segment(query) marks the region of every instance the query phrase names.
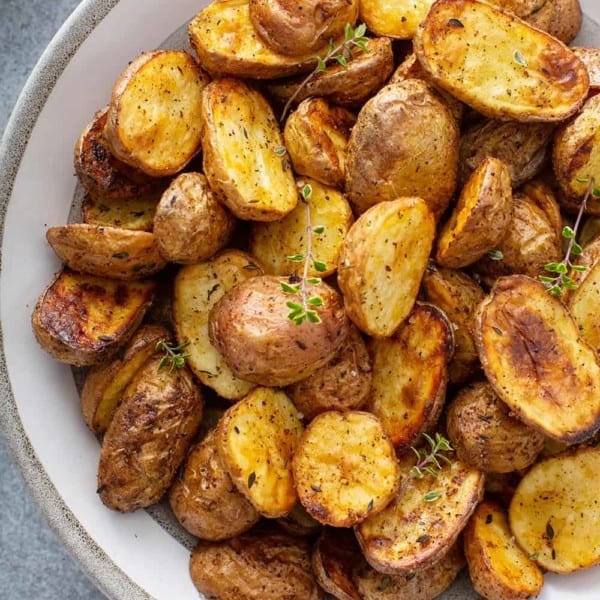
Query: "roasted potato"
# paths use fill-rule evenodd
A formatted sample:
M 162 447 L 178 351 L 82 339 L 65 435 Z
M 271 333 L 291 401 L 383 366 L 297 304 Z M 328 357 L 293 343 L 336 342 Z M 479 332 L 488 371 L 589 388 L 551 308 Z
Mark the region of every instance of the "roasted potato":
M 378 337 L 389 337 L 408 316 L 412 310 L 427 263 L 435 233 L 435 223 L 433 213 L 424 201 L 417 197 L 404 197 L 396 200 L 378 203 L 362 214 L 352 226 L 345 238 L 341 250 L 338 269 L 338 283 L 344 297 L 344 305 L 351 320 L 365 333 Z
M 444 224 L 438 236 L 435 253 L 435 259 L 443 267 L 462 268 L 474 262 L 495 248 L 505 235 L 512 216 L 513 199 L 509 169 L 501 160 L 487 156 L 476 168 L 463 187 L 457 204 L 453 209 L 449 218 Z
M 457 542 L 433 565 L 405 575 L 393 575 L 380 573 L 365 563 L 354 570 L 353 580 L 362 600 L 431 600 L 441 595 L 453 582 L 466 563 L 459 543 Z
M 169 491 L 169 504 L 177 520 L 189 533 L 203 540 L 216 541 L 233 537 L 245 532 L 258 522 L 260 515 L 246 497 L 238 491 L 226 470 L 217 450 L 215 429 L 213 429 L 198 443 L 188 453 L 183 470 L 175 480 Z
M 285 516 L 292 510 L 298 498 L 292 477 L 291 460 L 298 446 L 303 427 L 296 408 L 283 391 L 259 387 L 250 392 L 246 397 L 228 409 L 217 424 L 216 443 L 220 458 L 236 487 L 252 504 L 260 514 L 272 518 Z
M 478 357 L 471 329 L 472 318 L 476 307 L 483 299 L 485 294 L 482 288 L 470 277 L 466 274 L 456 270 L 441 268 L 430 263 L 423 277 L 421 291 L 425 300 L 440 308 L 446 315 L 451 322 L 454 334 L 455 346 L 455 351 L 451 361 L 448 366 L 448 375 L 451 382 L 457 384 L 462 383 L 469 379 L 477 369 Z
M 449 439 L 459 459 L 465 463 L 485 472 L 505 473 L 527 468 L 534 463 L 543 447 L 545 439 L 541 433 L 515 418 L 506 404 L 500 400 L 489 383 L 485 381 L 477 381 L 460 390 L 447 407 L 446 414 L 446 426 Z
M 469 574 L 475 591 L 488 600 L 526 600 L 537 597 L 541 591 L 543 583 L 543 574 L 539 567 L 516 542 L 509 526 L 506 510 L 499 505 L 485 499 L 477 508 L 464 531 L 464 548 L 469 570 Z
M 322 49 L 332 39 L 338 38 L 343 34 L 345 25 L 353 26 L 358 16 L 359 0 L 305 0 L 302 4 L 285 0 L 249 0 L 249 16 L 255 30 L 267 45 L 275 51 L 285 55 L 298 56 Z
M 576 290 L 569 296 L 568 303 L 568 308 L 576 324 L 583 339 L 600 354 L 600 323 L 598 319 L 598 309 L 600 297 L 600 263 L 597 262 L 585 275 L 585 277 L 578 286 Z
M 325 596 L 314 579 L 311 567 L 309 542 L 302 538 L 295 537 L 278 531 L 263 531 L 259 528 L 230 540 L 217 543 L 200 542 L 192 552 L 190 564 L 191 577 L 198 590 L 207 597 L 222 600 L 278 600 L 295 598 L 305 600 L 320 600 Z
M 290 512 L 286 515 L 275 520 L 283 530 L 293 535 L 302 536 L 313 536 L 318 534 L 322 529 L 321 524 L 311 517 L 298 500 Z
M 161 255 L 166 261 L 186 264 L 203 261 L 211 257 L 228 243 L 235 225 L 235 220 L 229 212 L 214 196 L 203 174 L 189 171 L 180 175 L 174 179 L 162 196 L 156 210 L 153 232 Z
M 257 33 L 250 18 L 249 0 L 217 0 L 208 4 L 189 24 L 189 33 L 190 43 L 196 54 L 203 69 L 216 76 L 235 76 L 244 78 L 265 79 L 283 77 L 309 71 L 313 69 L 317 57 L 327 52 L 327 43 L 317 50 L 301 56 L 290 57 L 279 53 L 270 48 Z
M 326 277 L 333 274 L 337 269 L 339 256 L 344 239 L 354 219 L 349 203 L 341 192 L 317 181 L 308 179 L 298 180 L 298 185 L 301 190 L 310 190 L 303 194 L 304 201 L 298 203 L 295 209 L 280 220 L 267 223 L 255 223 L 252 228 L 250 238 L 250 251 L 269 274 L 283 276 L 295 274 L 302 275 L 304 264 L 288 260 L 306 243 L 307 227 L 312 227 L 311 238 L 311 255 L 313 260 L 308 269 L 308 277 Z M 315 261 L 320 264 L 320 271 L 315 268 Z
M 150 324 L 140 326 L 124 348 L 121 355 L 108 363 L 92 367 L 88 372 L 84 381 L 80 396 L 81 407 L 84 420 L 89 429 L 96 433 L 102 434 L 107 428 L 117 407 L 122 399 L 123 392 L 137 373 L 157 350 L 157 344 L 162 341 L 170 341 L 171 333 L 163 326 Z
M 378 514 L 395 495 L 399 484 L 399 469 L 394 450 L 378 419 L 370 413 L 359 411 L 327 411 L 316 416 L 307 427 L 298 444 L 292 460 L 293 478 L 300 501 L 310 515 L 322 524 L 338 527 L 349 527 L 362 521 L 370 515 Z
M 286 391 L 296 407 L 301 412 L 305 419 L 310 420 L 320 413 L 330 410 L 336 410 L 340 411 L 360 409 L 367 399 L 371 387 L 372 375 L 372 368 L 371 361 L 361 334 L 356 327 L 351 325 L 348 334 L 337 353 L 325 366 L 306 378 L 287 387 Z
M 319 298 L 320 306 L 308 314 L 312 316 L 298 325 L 291 315 L 297 310 L 302 312 L 301 297 L 282 290 L 282 283 L 293 286 L 293 281 L 270 276 L 259 276 L 241 283 L 227 293 L 212 309 L 209 316 L 209 340 L 222 356 L 233 373 L 241 379 L 267 386 L 285 386 L 305 378 L 326 365 L 336 354 L 347 335 L 349 325 L 339 293 L 323 282 L 317 284 L 305 282 L 307 298 Z M 297 308 L 292 308 L 288 303 L 293 303 Z
M 174 283 L 173 316 L 177 339 L 180 344 L 189 343 L 186 352 L 188 356 L 187 363 L 192 371 L 201 382 L 215 391 L 223 398 L 233 400 L 242 399 L 255 385 L 236 377 L 217 350 L 210 342 L 208 326 L 210 310 L 231 289 L 246 280 L 260 275 L 262 270 L 251 256 L 238 250 L 227 250 L 208 261 L 194 265 L 186 265 L 179 270 Z
M 109 508 L 124 512 L 132 511 L 149 506 L 159 501 L 169 488 L 190 446 L 202 419 L 203 398 L 199 389 L 194 382 L 190 371 L 185 367 L 172 369 L 167 366 L 160 367 L 162 357 L 156 356 L 147 362 L 137 373 L 124 392 L 122 400 L 113 417 L 103 438 L 98 471 L 98 493 L 103 503 Z
M 373 378 L 366 408 L 380 419 L 386 433 L 397 450 L 403 450 L 413 445 L 421 434 L 429 430 L 436 424 L 445 401 L 448 377 L 447 366 L 454 352 L 454 340 L 452 327 L 445 314 L 433 305 L 417 304 L 407 319 L 390 338 L 372 340 L 369 347 L 373 362 Z
M 107 119 L 108 108 L 104 108 L 96 113 L 90 123 L 86 126 L 75 145 L 74 154 L 74 167 L 79 180 L 88 193 L 96 197 L 101 197 L 107 199 L 124 199 L 138 196 L 149 191 L 156 184 L 156 180 L 139 170 L 132 167 L 113 156 L 104 135 L 104 130 Z
M 600 563 L 600 513 L 596 487 L 590 484 L 596 478 L 600 468 L 600 448 L 583 446 L 544 460 L 535 465 L 521 480 L 509 507 L 509 521 L 511 530 L 519 546 L 543 568 L 551 572 L 570 573 Z
M 521 187 L 521 191 L 544 212 L 550 224 L 553 226 L 557 239 L 565 242 L 562 236 L 563 226 L 563 219 L 557 197 L 551 185 L 542 178 L 534 178 Z
M 328 65 L 325 71 L 320 72 L 305 83 L 306 76 L 297 76 L 290 79 L 277 80 L 268 83 L 267 88 L 271 97 L 283 105 L 292 105 L 310 97 L 322 97 L 339 106 L 352 108 L 360 106 L 382 87 L 392 72 L 394 60 L 391 42 L 388 38 L 370 38 L 366 43 L 369 52 L 365 53 L 355 48 L 346 66 L 335 64 Z
M 32 324 L 35 337 L 42 348 L 58 361 L 77 366 L 89 366 L 110 360 L 128 340 L 140 324 L 153 299 L 156 283 L 150 280 L 131 282 L 119 281 L 77 273 L 64 268 L 41 294 L 32 315 Z
M 161 177 L 176 174 L 200 151 L 201 131 L 200 127 L 201 117 L 200 110 L 202 91 L 209 79 L 198 66 L 193 57 L 184 51 L 174 50 L 161 50 L 144 53 L 130 64 L 121 75 L 114 86 L 107 116 L 105 133 L 111 152 L 118 158 L 152 176 Z
M 392 3 L 385 0 L 360 0 L 360 19 L 366 23 L 370 31 L 378 35 L 402 39 L 412 39 L 420 22 L 424 19 L 434 0 L 403 1 Z
M 486 119 L 467 128 L 461 137 L 460 144 L 460 159 L 459 166 L 460 180 L 465 183 L 472 173 L 485 158 L 489 156 L 499 159 L 508 167 L 512 186 L 516 188 L 536 176 L 542 169 L 550 153 L 548 145 L 554 134 L 555 126 L 547 123 L 521 123 L 513 121 L 504 122 Z
M 271 107 L 260 93 L 239 80 L 226 78 L 213 81 L 205 89 L 202 98 L 202 132 L 203 164 L 206 177 L 213 191 L 238 218 L 262 221 L 271 221 L 280 219 L 294 209 L 299 199 L 289 162 L 278 151 L 283 145 L 283 137 Z
M 421 23 L 413 40 L 414 51 L 425 70 L 435 83 L 481 113 L 491 118 L 529 122 L 535 121 L 552 122 L 561 121 L 575 114 L 584 102 L 589 88 L 589 78 L 584 65 L 566 46 L 554 38 L 490 4 L 473 0 L 438 0 Z
M 356 120 L 353 114 L 344 108 L 330 104 L 326 99 L 318 97 L 305 99 L 287 119 L 283 131 L 285 146 L 296 173 L 315 179 L 326 185 L 343 188 L 345 179 L 345 157 L 350 131 Z
M 369 516 L 355 527 L 355 531 L 365 558 L 376 571 L 390 575 L 408 575 L 437 563 L 450 550 L 482 497 L 484 481 L 483 474 L 458 460 L 453 460 L 438 471 L 437 477 L 424 473 L 422 478 L 416 478 L 410 470 L 415 464 L 415 457 L 410 453 L 401 458 L 402 482 L 397 495 L 381 513 Z
M 374 204 L 407 196 L 422 197 L 438 218 L 446 208 L 455 191 L 458 156 L 459 133 L 455 119 L 443 101 L 425 82 L 413 78 L 400 83 L 387 85 L 364 105 L 351 132 L 346 159 L 346 193 L 355 211 L 361 213 Z
M 59 258 L 72 270 L 97 276 L 123 280 L 141 279 L 155 274 L 166 266 L 166 262 L 159 252 L 160 251 L 154 233 L 80 223 L 74 223 L 50 228 L 46 232 L 47 240 Z
M 595 351 L 583 340 L 576 324 L 560 300 L 549 294 L 546 287 L 538 281 L 522 275 L 499 278 L 491 293 L 478 307 L 474 324 L 475 339 L 481 362 L 488 380 L 501 400 L 505 402 L 516 416 L 550 438 L 569 443 L 581 442 L 591 437 L 600 427 L 600 365 Z
M 600 89 L 600 48 L 586 47 L 572 47 L 571 49 L 574 53 L 585 64 L 590 80 L 590 90 L 592 91 Z
M 583 19 L 582 11 L 579 0 L 553 0 L 550 4 L 552 5 L 553 15 L 547 30 L 551 35 L 557 38 L 566 44 L 570 44 L 575 39 L 581 28 Z

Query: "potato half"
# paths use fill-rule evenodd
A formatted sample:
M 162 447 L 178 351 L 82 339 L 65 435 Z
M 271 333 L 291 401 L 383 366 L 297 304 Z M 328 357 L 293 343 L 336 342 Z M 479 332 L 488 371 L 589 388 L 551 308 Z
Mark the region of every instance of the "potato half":
M 428 11 L 435 0 L 418 0 L 390 2 L 386 0 L 360 0 L 360 19 L 366 23 L 370 31 L 378 35 L 402 39 L 412 39 L 416 32 L 418 26 L 425 17 Z

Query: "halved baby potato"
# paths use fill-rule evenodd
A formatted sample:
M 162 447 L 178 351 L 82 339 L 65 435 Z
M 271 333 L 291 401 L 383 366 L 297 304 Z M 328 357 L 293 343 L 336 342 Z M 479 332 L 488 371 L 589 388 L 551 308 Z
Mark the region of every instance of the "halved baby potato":
M 600 354 L 600 322 L 598 318 L 598 306 L 600 306 L 600 264 L 598 261 L 585 275 L 578 287 L 569 297 L 568 302 L 568 309 L 579 329 L 581 337 Z
M 394 2 L 390 2 L 386 0 L 360 0 L 360 19 L 366 23 L 370 31 L 378 35 L 401 39 L 412 39 L 416 32 L 418 26 L 425 17 L 435 0 L 417 0 Z

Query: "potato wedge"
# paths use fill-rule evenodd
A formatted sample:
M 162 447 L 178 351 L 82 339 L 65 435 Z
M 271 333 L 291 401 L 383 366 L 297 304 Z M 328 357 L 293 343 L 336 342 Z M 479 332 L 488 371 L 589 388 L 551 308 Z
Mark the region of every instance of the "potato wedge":
M 540 432 L 523 423 L 512 415 L 507 405 L 499 399 L 490 384 L 484 380 L 472 383 L 459 391 L 449 404 L 446 411 L 446 425 L 449 439 L 460 460 L 484 472 L 505 473 L 527 468 L 534 463 L 544 446 L 545 438 Z
M 553 227 L 558 240 L 564 241 L 562 236 L 563 226 L 563 219 L 558 201 L 554 191 L 550 184 L 541 178 L 536 178 L 523 185 L 521 191 L 544 212 L 549 222 Z
M 341 107 L 330 104 L 326 99 L 318 97 L 305 99 L 286 121 L 283 133 L 286 148 L 296 173 L 315 179 L 326 185 L 343 188 L 345 180 L 345 157 L 350 131 L 356 120 L 353 114 Z
M 191 554 L 190 569 L 191 577 L 198 591 L 206 597 L 224 600 L 277 600 L 296 598 L 304 600 L 320 600 L 325 596 L 313 578 L 310 560 L 310 546 L 307 540 L 289 535 L 276 530 L 269 531 L 260 528 L 226 541 L 218 543 L 199 542 Z
M 88 193 L 105 198 L 116 199 L 135 197 L 151 190 L 157 181 L 141 171 L 121 161 L 112 155 L 104 135 L 104 130 L 107 119 L 108 108 L 104 108 L 96 113 L 79 138 L 74 149 L 74 167 L 79 180 Z
M 199 428 L 203 410 L 203 397 L 190 372 L 186 367 L 174 369 L 160 367 L 161 357 L 157 356 L 147 362 L 137 373 L 124 392 L 121 404 L 117 409 L 107 429 L 103 439 L 98 470 L 98 485 L 97 492 L 105 505 L 114 510 L 128 512 L 149 506 L 159 501 L 169 488 Z
M 206 87 L 202 99 L 202 139 L 204 172 L 212 190 L 238 218 L 262 221 L 271 221 L 280 219 L 294 209 L 299 198 L 289 163 L 277 150 L 283 147 L 283 136 L 270 106 L 259 92 L 250 88 L 241 80 L 221 79 L 212 82 Z
M 537 563 L 546 570 L 559 573 L 570 573 L 600 563 L 600 512 L 596 489 L 590 482 L 595 480 L 600 468 L 600 449 L 596 447 L 581 447 L 547 459 L 535 465 L 522 479 L 510 504 L 509 519 L 511 529 L 518 543 L 529 556 L 534 556 Z
M 216 541 L 233 537 L 248 530 L 259 521 L 260 515 L 246 497 L 238 491 L 227 472 L 217 451 L 215 430 L 213 428 L 200 442 L 193 446 L 188 454 L 181 475 L 177 477 L 169 491 L 169 504 L 177 520 L 189 533 L 203 540 Z
M 121 356 L 106 364 L 93 367 L 87 373 L 81 392 L 80 399 L 82 412 L 85 422 L 89 429 L 96 433 L 102 434 L 108 427 L 116 409 L 121 401 L 125 389 L 137 373 L 157 350 L 157 344 L 162 340 L 168 341 L 171 337 L 170 333 L 164 326 L 148 324 L 140 326 L 124 348 Z
M 188 172 L 180 175 L 174 179 L 162 196 L 156 210 L 153 231 L 160 254 L 166 261 L 186 264 L 198 262 L 210 258 L 227 245 L 235 227 L 235 220 L 229 212 L 214 196 L 203 174 L 195 172 Z
M 505 235 L 512 216 L 513 201 L 511 183 L 508 167 L 501 161 L 492 157 L 486 157 L 477 167 L 463 187 L 457 204 L 441 230 L 437 239 L 435 255 L 436 261 L 444 267 L 461 268 L 474 262 L 495 248 Z
M 245 280 L 260 275 L 263 271 L 249 254 L 236 250 L 227 250 L 207 262 L 182 267 L 175 278 L 174 287 L 173 316 L 177 339 L 180 344 L 190 341 L 186 351 L 189 356 L 187 362 L 191 370 L 202 383 L 217 392 L 219 396 L 231 400 L 242 399 L 255 385 L 235 376 L 217 350 L 210 342 L 208 330 L 209 313 L 214 305 L 231 289 Z
M 123 280 L 141 279 L 155 274 L 166 266 L 166 262 L 159 252 L 159 248 L 155 236 L 149 232 L 93 225 L 82 223 L 75 223 L 49 228 L 46 233 L 46 238 L 57 255 L 67 266 L 75 271 L 101 277 Z
M 353 571 L 353 580 L 362 600 L 431 600 L 439 596 L 448 589 L 464 566 L 465 561 L 461 546 L 457 541 L 444 556 L 431 566 L 406 575 L 393 575 L 380 573 L 365 563 Z
M 556 39 L 490 4 L 472 0 L 437 0 L 419 27 L 413 40 L 414 50 L 423 67 L 437 84 L 476 110 L 489 117 L 526 122 L 538 121 L 551 122 L 561 121 L 576 113 L 584 102 L 589 88 L 589 78 L 584 65 L 572 52 Z
M 543 583 L 543 575 L 541 569 L 521 548 L 515 540 L 509 525 L 506 510 L 494 502 L 485 499 L 476 509 L 465 529 L 464 538 L 464 548 L 469 570 L 469 574 L 475 591 L 488 600 L 526 600 L 536 597 L 541 591 Z
M 259 387 L 249 393 L 245 398 L 229 408 L 220 420 L 216 431 L 216 443 L 221 460 L 238 490 L 250 501 L 259 513 L 270 518 L 283 517 L 292 510 L 298 498 L 292 476 L 291 461 L 304 429 L 297 410 L 283 391 Z
M 412 310 L 427 263 L 435 233 L 435 221 L 432 211 L 420 197 L 404 197 L 396 200 L 378 203 L 365 212 L 351 227 L 343 243 L 338 268 L 338 283 L 344 296 L 344 305 L 349 317 L 363 332 L 376 337 L 389 337 L 408 316 Z
M 306 298 L 319 298 L 320 307 L 302 309 L 301 293 L 290 293 L 282 288 L 282 284 L 289 286 L 299 285 L 292 279 L 284 279 L 265 275 L 245 281 L 231 290 L 212 308 L 209 318 L 209 336 L 211 342 L 237 377 L 262 385 L 271 386 L 285 386 L 304 379 L 326 365 L 337 353 L 347 335 L 349 323 L 342 304 L 342 298 L 336 290 L 323 282 L 316 284 L 306 282 Z M 302 312 L 301 323 L 294 319 Z
M 305 243 L 307 227 L 312 225 L 311 244 L 311 252 L 313 259 L 325 265 L 325 270 L 317 271 L 314 266 L 314 261 L 309 267 L 308 276 L 313 277 L 326 277 L 333 274 L 337 269 L 342 243 L 354 219 L 350 206 L 344 195 L 336 189 L 311 179 L 298 180 L 298 186 L 300 190 L 309 185 L 310 192 L 305 202 L 299 202 L 295 209 L 280 220 L 267 223 L 255 223 L 252 228 L 250 240 L 250 253 L 256 257 L 267 273 L 280 276 L 293 275 L 302 275 L 304 264 L 291 261 L 287 258 L 298 253 L 298 249 L 303 247 Z M 315 233 L 314 228 L 323 228 L 322 233 Z
M 437 421 L 445 401 L 448 377 L 447 366 L 454 352 L 454 340 L 452 327 L 445 314 L 433 305 L 417 304 L 407 319 L 390 338 L 372 340 L 369 348 L 373 361 L 373 379 L 368 400 L 365 408 L 379 418 L 386 433 L 397 450 L 403 450 L 413 445 L 421 434 L 431 429 Z
M 285 55 L 296 56 L 322 49 L 331 39 L 339 38 L 343 34 L 345 25 L 354 26 L 358 16 L 359 6 L 358 0 L 304 0 L 302 4 L 281 0 L 249 0 L 249 16 L 255 30 L 267 45 L 275 51 Z
M 301 438 L 294 454 L 292 463 L 293 477 L 300 501 L 310 515 L 322 524 L 338 527 L 349 527 L 362 521 L 370 515 L 382 511 L 395 494 L 399 484 L 399 470 L 394 449 L 384 432 L 382 425 L 374 415 L 360 411 L 349 411 L 345 412 L 329 411 L 320 414 L 311 421 Z
M 455 351 L 451 361 L 448 366 L 449 379 L 453 384 L 462 383 L 470 378 L 477 366 L 478 358 L 471 329 L 473 314 L 477 306 L 484 298 L 485 294 L 483 290 L 471 277 L 459 271 L 436 267 L 430 263 L 423 277 L 421 290 L 425 300 L 440 308 L 446 315 L 451 322 L 454 333 Z
M 256 31 L 251 21 L 248 0 L 217 0 L 212 2 L 199 12 L 189 25 L 190 44 L 194 50 L 203 69 L 214 75 L 221 76 L 227 75 L 245 78 L 264 79 L 283 77 L 313 70 L 317 56 L 327 53 L 327 42 L 316 51 L 300 56 L 286 56 L 271 49 L 262 39 Z
M 391 575 L 407 575 L 429 567 L 440 560 L 451 549 L 483 495 L 484 479 L 482 473 L 457 460 L 452 460 L 451 465 L 444 465 L 435 478 L 429 474 L 420 479 L 413 477 L 411 470 L 416 458 L 410 453 L 401 458 L 402 481 L 399 492 L 382 512 L 368 517 L 355 528 L 356 535 L 366 560 L 378 572 Z M 424 501 L 433 495 L 437 499 L 433 501 Z
M 114 86 L 107 116 L 105 134 L 111 150 L 116 157 L 152 176 L 161 177 L 176 174 L 200 151 L 201 132 L 200 127 L 200 108 L 202 91 L 208 82 L 208 78 L 199 67 L 191 55 L 180 50 L 162 50 L 144 53 L 130 64 L 121 75 Z
M 600 354 L 600 323 L 598 319 L 598 309 L 600 297 L 600 262 L 597 262 L 586 274 L 576 290 L 569 296 L 568 303 L 568 309 L 578 327 L 580 334 L 584 340 Z
M 154 281 L 124 282 L 77 273 L 64 268 L 42 293 L 32 314 L 32 324 L 35 337 L 42 348 L 58 361 L 77 366 L 88 366 L 101 363 L 112 358 L 137 329 L 152 301 L 156 286 Z
M 591 437 L 600 427 L 600 366 L 596 353 L 581 337 L 578 327 L 561 302 L 550 294 L 542 283 L 521 274 L 499 279 L 488 297 L 478 306 L 474 327 L 476 343 L 483 368 L 489 381 L 500 399 L 506 403 L 517 417 L 552 439 L 569 443 L 581 442 Z
M 401 39 L 412 39 L 416 32 L 418 26 L 425 17 L 435 0 L 403 0 L 392 2 L 385 0 L 361 0 L 360 7 L 360 19 L 366 23 L 369 30 L 378 35 Z
M 337 353 L 325 366 L 308 377 L 287 387 L 286 391 L 294 404 L 306 419 L 310 420 L 320 413 L 330 410 L 342 411 L 360 409 L 367 400 L 372 380 L 372 365 L 365 343 L 358 329 L 352 325 L 349 329 L 348 334 Z
M 365 104 L 359 114 L 349 140 L 346 161 L 346 191 L 349 200 L 356 212 L 361 213 L 374 204 L 407 196 L 417 196 L 423 198 L 437 218 L 445 210 L 455 191 L 458 156 L 459 133 L 456 121 L 447 106 L 429 86 L 421 80 L 410 79 L 399 83 L 387 85 Z

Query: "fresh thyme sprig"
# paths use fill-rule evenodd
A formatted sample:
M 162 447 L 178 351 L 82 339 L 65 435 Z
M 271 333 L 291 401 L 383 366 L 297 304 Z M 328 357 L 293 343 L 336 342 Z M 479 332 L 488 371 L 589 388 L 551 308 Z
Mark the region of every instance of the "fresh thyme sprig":
M 544 268 L 548 273 L 552 273 L 552 276 L 544 275 L 540 275 L 539 279 L 546 287 L 549 293 L 557 297 L 563 296 L 565 289 L 570 290 L 575 290 L 578 286 L 571 276 L 573 272 L 583 272 L 587 270 L 587 266 L 574 264 L 570 258 L 579 256 L 582 252 L 582 248 L 576 239 L 586 206 L 588 200 L 591 194 L 594 198 L 600 197 L 600 187 L 596 187 L 594 178 L 588 179 L 576 179 L 580 183 L 587 183 L 588 185 L 583 199 L 580 205 L 576 220 L 573 228 L 565 226 L 562 231 L 562 235 L 568 242 L 565 256 L 561 262 L 551 262 L 546 264 Z
M 315 76 L 325 71 L 329 63 L 335 61 L 344 67 L 348 67 L 348 62 L 352 57 L 352 48 L 357 47 L 364 52 L 368 52 L 367 43 L 369 39 L 365 36 L 366 30 L 366 24 L 361 24 L 354 28 L 349 24 L 346 24 L 344 31 L 344 41 L 335 46 L 333 39 L 329 39 L 329 49 L 327 53 L 324 57 L 317 57 L 317 63 L 315 67 L 299 85 L 295 91 L 286 103 L 283 109 L 280 121 L 283 122 L 292 104 L 301 92 Z
M 324 226 L 312 226 L 309 200 L 312 195 L 312 187 L 307 183 L 301 189 L 301 199 L 305 203 L 306 217 L 306 252 L 293 255 L 287 257 L 291 262 L 304 263 L 302 277 L 292 276 L 288 282 L 281 282 L 281 286 L 284 292 L 299 296 L 299 302 L 289 300 L 286 304 L 291 311 L 287 317 L 297 325 L 301 325 L 306 320 L 316 324 L 321 323 L 321 319 L 316 309 L 323 305 L 323 300 L 319 295 L 309 296 L 306 284 L 318 285 L 322 280 L 318 277 L 308 277 L 311 264 L 316 272 L 323 273 L 328 269 L 325 263 L 314 258 L 312 247 L 312 237 L 314 233 L 321 235 L 324 231 Z
M 159 371 L 169 365 L 169 372 L 172 372 L 176 369 L 184 368 L 189 354 L 181 352 L 189 346 L 190 342 L 188 341 L 182 344 L 175 346 L 165 339 L 161 339 L 156 345 L 156 350 L 165 352 L 160 361 L 157 370 Z
M 422 479 L 426 473 L 435 477 L 439 476 L 437 472 L 442 469 L 444 463 L 450 466 L 451 462 L 444 452 L 454 451 L 450 443 L 445 437 L 438 433 L 435 434 L 435 439 L 426 433 L 422 433 L 429 447 L 425 446 L 418 449 L 411 447 L 417 458 L 417 463 L 411 470 L 411 475 L 416 478 Z

